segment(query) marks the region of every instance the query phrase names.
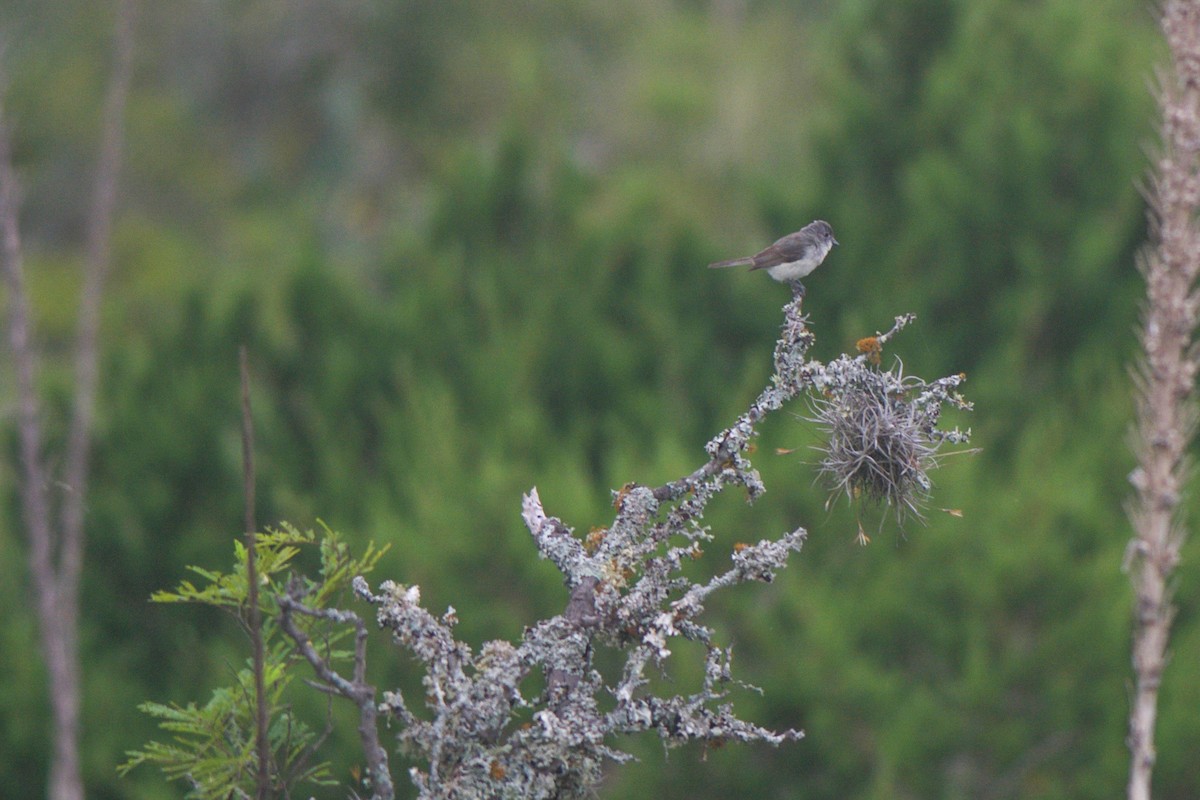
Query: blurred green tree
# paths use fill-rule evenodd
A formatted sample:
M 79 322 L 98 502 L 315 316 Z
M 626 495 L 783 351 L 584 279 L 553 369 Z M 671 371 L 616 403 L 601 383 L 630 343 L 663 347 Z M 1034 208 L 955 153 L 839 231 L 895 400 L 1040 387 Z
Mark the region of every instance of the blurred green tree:
M 533 485 L 576 526 L 601 520 L 611 487 L 674 477 L 768 374 L 779 288 L 755 276 L 707 273 L 702 265 L 761 245 L 817 216 L 831 220 L 842 244 L 810 282 L 809 307 L 823 357 L 913 310 L 921 319 L 895 346 L 915 373 L 968 372 L 981 457 L 943 469 L 941 492 L 966 520 L 935 512 L 927 528 L 886 529 L 866 551 L 851 547 L 854 523 L 841 507 L 824 512 L 800 434 L 784 422 L 765 426 L 758 462 L 771 493 L 750 512 L 735 502 L 712 509 L 712 524 L 748 532 L 808 524 L 814 534 L 795 570 L 760 595 L 719 609 L 744 674 L 766 693 L 737 697 L 763 725 L 806 727 L 809 739 L 781 752 L 662 753 L 648 741 L 641 764 L 613 776 L 612 796 L 981 797 L 1107 798 L 1123 782 L 1128 603 L 1121 563 L 1127 363 L 1139 286 L 1130 264 L 1144 224 L 1135 187 L 1152 104 L 1144 88 L 1157 38 L 1140 1 L 854 0 L 832 10 L 787 3 L 580 2 L 567 4 L 310 4 L 312 15 L 283 15 L 274 4 L 155 6 L 131 109 L 129 199 L 116 233 L 117 261 L 89 521 L 86 766 L 90 797 L 171 796 L 150 774 L 118 782 L 112 765 L 155 733 L 134 706 L 201 696 L 239 663 L 234 632 L 213 617 L 185 627 L 145 599 L 192 564 L 220 564 L 240 519 L 235 350 L 245 341 L 255 362 L 262 520 L 323 518 L 355 539 L 395 543 L 377 572 L 421 584 L 431 608 L 455 604 L 468 641 L 515 634 L 522 623 L 562 605 L 554 571 L 533 561 L 516 513 L 520 493 Z M 60 0 L 0 8 L 6 28 L 19 31 L 11 106 L 22 113 L 17 150 L 28 176 L 34 296 L 53 355 L 70 323 L 53 298 L 66 290 L 79 209 L 72 189 L 91 132 L 79 130 L 94 96 L 94 3 Z M 0 794 L 37 797 L 44 735 L 32 721 L 45 691 L 28 662 L 32 632 L 18 592 L 5 591 Z M 1195 738 L 1196 601 L 1181 595 L 1176 662 L 1164 688 L 1158 785 L 1166 799 L 1196 795 L 1185 744 Z M 1180 585 L 1197 585 L 1196 569 L 1186 557 Z M 3 553 L 20 550 L 10 533 L 0 532 Z

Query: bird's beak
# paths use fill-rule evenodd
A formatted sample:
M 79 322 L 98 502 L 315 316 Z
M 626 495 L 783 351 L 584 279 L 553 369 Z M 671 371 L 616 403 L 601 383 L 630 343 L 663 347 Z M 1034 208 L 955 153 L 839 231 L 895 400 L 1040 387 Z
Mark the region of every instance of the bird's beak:
M 837 245 L 841 244 L 835 239 L 837 238 L 833 238 L 833 240 L 832 240 L 834 245 Z

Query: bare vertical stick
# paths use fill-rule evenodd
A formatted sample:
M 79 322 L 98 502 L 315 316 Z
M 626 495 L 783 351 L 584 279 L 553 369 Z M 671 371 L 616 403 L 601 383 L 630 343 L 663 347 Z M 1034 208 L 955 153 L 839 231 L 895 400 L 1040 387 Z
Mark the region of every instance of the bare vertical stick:
M 257 794 L 259 800 L 269 800 L 271 787 L 270 756 L 264 670 L 264 652 L 261 611 L 259 601 L 256 555 L 256 511 L 254 453 L 254 435 L 251 411 L 249 370 L 247 350 L 244 344 L 239 349 L 241 393 L 243 470 L 245 504 L 244 529 L 247 552 L 247 565 L 249 633 L 252 641 L 256 712 L 256 748 L 258 765 Z
M 82 798 L 82 785 L 78 767 L 78 693 L 77 670 L 71 663 L 73 648 L 66 646 L 66 632 L 61 613 L 58 575 L 54 553 L 56 538 L 47 492 L 47 475 L 44 460 L 39 401 L 36 392 L 37 355 L 33 343 L 32 323 L 25 283 L 18 215 L 19 191 L 11 158 L 11 141 L 7 124 L 0 112 L 0 233 L 3 239 L 3 273 L 9 296 L 8 335 L 13 354 L 18 400 L 18 430 L 22 476 L 21 499 L 29 547 L 30 569 L 42 648 L 48 674 L 54 724 L 51 787 L 53 797 Z
M 134 38 L 134 0 L 121 0 L 117 10 L 113 65 L 103 111 L 100 148 L 91 205 L 87 221 L 87 236 L 79 311 L 73 410 L 66 447 L 63 483 L 68 489 L 62 505 L 57 584 L 58 634 L 60 642 L 53 646 L 62 650 L 63 674 L 52 677 L 52 692 L 57 732 L 55 754 L 50 777 L 50 796 L 57 798 L 81 798 L 84 794 L 78 752 L 82 692 L 78 650 L 79 589 L 84 551 L 84 521 L 89 459 L 98 379 L 99 313 L 104 287 L 111 263 L 111 240 L 125 130 L 124 119 L 132 73 Z
M 132 73 L 134 44 L 135 0 L 121 0 L 117 10 L 113 66 L 103 110 L 100 150 L 87 222 L 83 276 L 77 324 L 74 401 L 67 442 L 64 479 L 68 492 L 63 505 L 63 537 L 61 565 L 65 604 L 75 607 L 83 552 L 83 525 L 92 429 L 97 394 L 100 312 L 103 293 L 111 267 L 112 234 L 125 134 L 124 119 Z
M 1200 6 L 1199 0 L 1167 0 L 1163 7 L 1162 28 L 1170 49 L 1172 66 L 1159 75 L 1162 148 L 1152 168 L 1148 188 L 1151 240 L 1138 259 L 1148 287 L 1140 340 L 1143 350 L 1135 370 L 1136 420 L 1133 428 L 1138 465 L 1130 477 L 1135 490 L 1128 512 L 1135 532 L 1126 555 L 1135 595 L 1135 609 L 1132 657 L 1135 684 L 1131 707 L 1128 743 L 1132 756 L 1127 796 L 1132 800 L 1149 800 L 1156 755 L 1154 737 L 1159 690 L 1173 614 L 1169 585 L 1186 531 L 1178 506 L 1190 472 L 1185 458 L 1197 421 L 1194 388 L 1197 371 L 1196 333 L 1200 300 L 1195 291 L 1200 270 L 1200 232 L 1195 221 L 1200 198 Z
M 23 480 L 22 502 L 30 545 L 30 566 L 41 641 L 47 669 L 54 738 L 47 795 L 58 800 L 80 800 L 84 794 L 79 754 L 81 687 L 78 648 L 79 586 L 83 557 L 83 524 L 88 460 L 97 381 L 100 300 L 109 266 L 112 222 L 124 134 L 124 114 L 132 71 L 134 0 L 122 0 L 117 11 L 114 61 L 106 96 L 94 195 L 88 218 L 88 240 L 84 266 L 77 347 L 74 407 L 66 449 L 63 483 L 69 490 L 62 507 L 61 528 L 56 525 L 47 493 L 50 476 L 45 464 L 36 385 L 37 357 L 33 344 L 32 323 L 24 281 L 18 218 L 18 191 L 11 158 L 9 133 L 0 119 L 0 226 L 3 235 L 4 273 L 10 296 L 9 337 L 13 349 L 19 408 L 18 421 Z

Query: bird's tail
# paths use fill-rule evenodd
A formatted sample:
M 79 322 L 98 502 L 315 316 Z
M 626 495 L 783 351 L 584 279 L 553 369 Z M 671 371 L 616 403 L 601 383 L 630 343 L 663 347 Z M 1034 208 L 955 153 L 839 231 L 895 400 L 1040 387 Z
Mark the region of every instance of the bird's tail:
M 745 266 L 749 266 L 753 265 L 754 261 L 752 257 L 746 257 L 713 263 L 709 265 L 710 269 L 734 267 Z

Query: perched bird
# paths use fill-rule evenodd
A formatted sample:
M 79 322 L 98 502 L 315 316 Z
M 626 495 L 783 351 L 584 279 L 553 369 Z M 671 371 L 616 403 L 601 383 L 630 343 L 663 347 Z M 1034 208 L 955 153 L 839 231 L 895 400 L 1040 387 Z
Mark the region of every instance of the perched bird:
M 795 291 L 803 293 L 804 289 L 800 280 L 814 271 L 823 261 L 837 241 L 829 224 L 821 219 L 807 225 L 799 231 L 786 235 L 756 255 L 710 264 L 710 268 L 749 266 L 751 270 L 765 269 L 775 281 L 791 283 Z

